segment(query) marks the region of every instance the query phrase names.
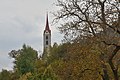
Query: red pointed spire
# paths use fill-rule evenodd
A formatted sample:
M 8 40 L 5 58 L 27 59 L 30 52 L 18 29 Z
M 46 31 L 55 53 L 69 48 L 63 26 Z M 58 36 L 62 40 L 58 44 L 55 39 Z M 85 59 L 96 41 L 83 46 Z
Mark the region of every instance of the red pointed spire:
M 48 13 L 47 12 L 46 23 L 45 31 L 51 32 L 50 28 L 49 27 L 48 17 Z

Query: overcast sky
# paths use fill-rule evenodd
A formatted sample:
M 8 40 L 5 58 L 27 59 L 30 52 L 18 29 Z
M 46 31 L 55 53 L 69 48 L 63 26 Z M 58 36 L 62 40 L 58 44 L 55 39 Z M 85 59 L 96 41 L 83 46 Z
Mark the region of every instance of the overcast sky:
M 52 44 L 55 42 L 60 43 L 62 39 L 62 36 L 56 28 L 58 27 L 56 25 L 52 25 L 51 27 L 51 23 L 54 17 L 49 12 L 54 11 L 57 9 L 53 3 L 56 1 L 54 0 L 0 0 L 0 71 L 2 68 L 5 69 L 11 70 L 13 67 L 12 60 L 8 55 L 8 53 L 12 50 L 17 50 L 21 48 L 24 43 L 30 46 L 36 50 L 38 51 L 42 51 L 43 47 L 43 33 L 45 26 L 46 13 L 48 10 L 49 15 L 49 18 L 50 28 L 52 32 Z

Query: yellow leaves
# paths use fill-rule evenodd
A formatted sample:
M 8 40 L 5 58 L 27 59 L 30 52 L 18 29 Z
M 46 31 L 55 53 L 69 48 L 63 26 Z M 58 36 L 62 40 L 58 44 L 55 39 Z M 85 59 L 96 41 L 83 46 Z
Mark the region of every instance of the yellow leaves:
M 28 80 L 28 78 L 32 75 L 31 72 L 29 72 L 25 74 L 20 77 L 19 80 Z
M 70 45 L 68 49 L 67 47 L 68 52 L 66 54 L 67 56 L 65 58 L 65 62 L 63 58 L 63 64 L 61 64 L 61 66 L 62 68 L 59 67 L 61 74 L 64 74 L 59 76 L 64 76 L 63 80 L 64 79 L 67 79 L 68 76 L 71 80 L 79 79 L 88 80 L 92 79 L 90 80 L 96 80 L 96 76 L 98 80 L 100 80 L 100 78 L 99 71 L 101 70 L 97 70 L 100 68 L 100 63 L 99 54 L 100 54 L 98 50 L 97 51 L 95 47 L 94 49 L 95 46 L 91 44 L 89 45 L 81 45 L 78 43 L 73 44 L 75 43 L 71 44 L 71 47 Z M 65 65 L 67 66 L 64 66 Z

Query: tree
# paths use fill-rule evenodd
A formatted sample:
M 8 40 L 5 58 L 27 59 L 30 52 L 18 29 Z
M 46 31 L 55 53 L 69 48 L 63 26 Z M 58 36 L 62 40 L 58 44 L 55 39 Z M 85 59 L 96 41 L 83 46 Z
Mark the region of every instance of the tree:
M 60 48 L 53 49 L 55 50 L 54 54 L 65 54 L 62 56 L 58 56 L 54 58 L 51 58 L 55 60 L 51 63 L 51 64 L 53 71 L 53 72 L 57 77 L 58 80 L 69 80 L 67 79 L 72 80 L 101 80 L 101 75 L 99 73 L 103 74 L 102 73 L 101 65 L 100 63 L 102 62 L 98 61 L 101 59 L 99 57 L 100 53 L 97 48 L 92 42 L 90 44 L 90 39 L 88 43 L 88 40 L 87 40 L 82 43 L 71 43 L 73 44 L 67 43 L 60 45 L 61 47 L 57 46 Z M 53 52 L 53 50 L 51 51 Z
M 118 63 L 119 59 L 117 58 L 115 58 L 119 55 L 120 45 L 120 25 L 120 0 L 83 0 L 57 0 L 57 6 L 61 7 L 60 8 L 60 10 L 58 10 L 56 14 L 53 14 L 56 16 L 55 21 L 64 20 L 63 24 L 60 25 L 62 26 L 58 28 L 65 34 L 65 39 L 73 41 L 75 41 L 79 42 L 81 38 L 82 39 L 88 37 L 92 37 L 97 38 L 97 42 L 101 43 L 102 46 L 107 46 L 104 48 L 106 49 L 100 48 L 104 50 L 100 53 L 105 55 L 101 58 L 104 58 L 106 54 L 107 56 L 105 59 L 107 60 L 102 62 L 108 63 L 111 69 L 114 76 L 114 79 L 117 80 L 119 79 L 118 72 Z M 104 64 L 103 64 L 104 66 L 106 65 Z M 103 52 L 106 51 L 108 52 Z
M 84 36 L 89 35 L 93 35 L 95 36 L 97 32 L 105 30 L 105 28 L 109 27 L 113 29 L 114 30 L 116 29 L 119 34 L 120 19 L 118 18 L 120 18 L 119 1 L 117 0 L 112 0 L 114 1 L 108 0 L 67 0 L 61 1 L 63 0 L 57 0 L 58 3 L 56 5 L 60 7 L 60 10 L 55 14 L 54 14 L 56 18 L 55 17 L 55 21 L 62 20 L 60 19 L 65 20 L 63 24 L 59 27 L 62 32 L 66 34 L 66 37 L 71 38 L 70 36 L 73 36 L 73 39 L 77 37 L 81 37 L 81 35 Z
M 20 76 L 21 75 L 26 74 L 26 73 L 31 72 L 31 73 L 34 72 L 35 64 L 35 63 L 38 58 L 37 51 L 33 50 L 31 47 L 24 45 L 23 44 L 23 48 L 19 50 L 15 51 L 17 50 L 12 50 L 9 54 L 9 55 L 16 60 L 14 62 L 15 66 L 14 65 L 15 72 L 18 72 Z
M 48 58 L 48 63 L 51 63 L 55 61 L 65 57 L 67 55 L 65 55 L 67 51 L 67 48 L 70 43 L 64 43 L 59 45 L 56 43 L 55 42 L 52 48 L 51 46 L 50 52 L 50 56 Z
M 2 70 L 2 72 L 0 72 L 0 80 L 11 80 L 11 72 L 6 70 Z
M 101 80 L 101 75 L 103 75 L 102 68 L 99 66 L 101 66 L 100 57 L 99 59 L 100 53 L 100 51 L 96 48 L 99 48 L 95 44 L 95 42 L 93 46 L 93 41 L 89 40 L 84 41 L 84 42 L 77 44 L 79 43 L 65 43 L 58 45 L 54 44 L 52 48 L 51 46 L 50 53 L 49 57 L 47 57 L 47 61 L 45 61 L 49 64 L 46 65 L 46 67 L 43 72 L 44 72 L 44 77 L 46 78 L 47 75 L 47 78 L 49 74 L 49 78 L 53 77 L 55 77 L 51 79 L 64 80 L 87 80 L 91 79 L 94 80 L 98 79 L 96 80 Z

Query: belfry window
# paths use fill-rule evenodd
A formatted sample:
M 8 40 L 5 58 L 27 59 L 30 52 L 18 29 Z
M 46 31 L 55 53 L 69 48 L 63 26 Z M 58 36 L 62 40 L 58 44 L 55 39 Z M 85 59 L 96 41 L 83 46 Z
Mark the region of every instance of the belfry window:
M 46 41 L 46 45 L 48 45 L 48 41 Z
M 48 36 L 46 36 L 46 39 L 48 39 Z

